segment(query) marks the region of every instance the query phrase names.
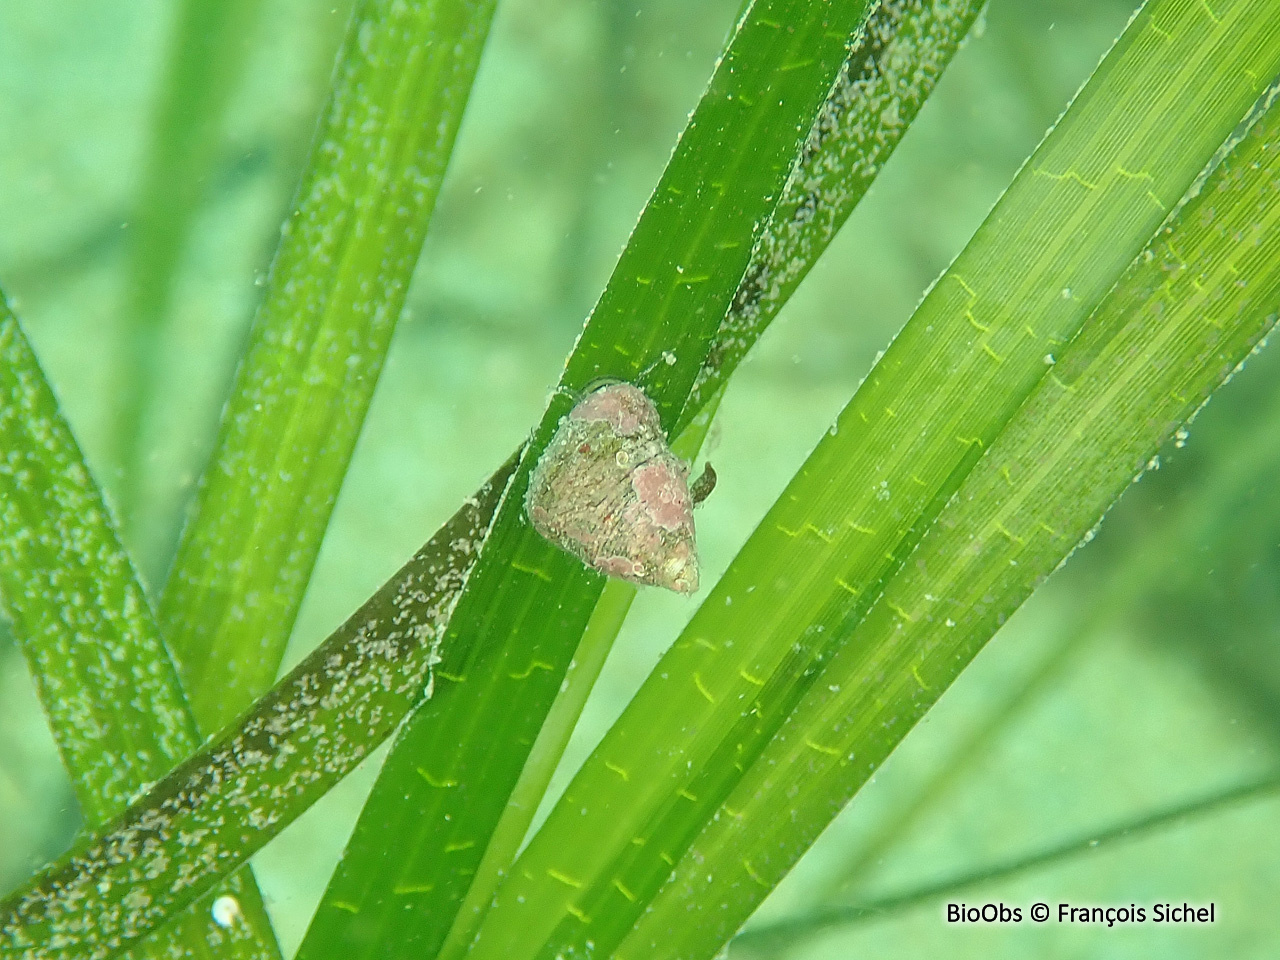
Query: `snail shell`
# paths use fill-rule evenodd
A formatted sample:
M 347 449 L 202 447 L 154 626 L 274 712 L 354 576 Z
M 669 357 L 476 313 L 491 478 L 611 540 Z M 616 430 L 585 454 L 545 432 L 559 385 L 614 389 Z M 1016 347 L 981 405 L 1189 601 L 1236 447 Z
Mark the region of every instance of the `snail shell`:
M 612 383 L 587 394 L 560 422 L 555 434 L 533 470 L 526 499 L 526 511 L 534 528 L 546 539 L 602 573 L 640 584 L 658 586 L 688 594 L 698 588 L 698 563 L 687 465 L 671 452 L 654 403 L 631 383 Z

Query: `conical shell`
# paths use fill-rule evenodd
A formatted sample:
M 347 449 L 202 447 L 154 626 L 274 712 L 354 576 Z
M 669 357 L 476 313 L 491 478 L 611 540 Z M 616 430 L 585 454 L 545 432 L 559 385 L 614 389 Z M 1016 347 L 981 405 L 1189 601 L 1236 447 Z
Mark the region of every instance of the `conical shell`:
M 627 383 L 614 383 L 589 393 L 562 419 L 551 442 L 533 470 L 525 506 L 533 527 L 545 538 L 602 573 L 640 584 L 658 586 L 689 594 L 698 588 L 698 564 L 687 465 L 670 451 L 655 406 L 641 390 Z

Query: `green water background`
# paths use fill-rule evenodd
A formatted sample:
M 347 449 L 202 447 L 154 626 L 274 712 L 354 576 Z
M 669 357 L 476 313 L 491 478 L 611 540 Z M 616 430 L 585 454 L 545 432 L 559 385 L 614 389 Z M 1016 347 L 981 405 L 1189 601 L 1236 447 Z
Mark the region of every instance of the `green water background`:
M 938 800 L 860 873 L 856 899 L 874 899 L 989 866 L 1249 780 L 1276 768 L 1280 726 L 1280 426 L 1266 430 L 1280 371 L 1263 352 L 1110 515 L 1097 537 L 1009 623 L 765 907 L 761 920 L 802 913 L 1061 643 L 1079 647 L 956 774 Z M 292 641 L 289 665 L 334 627 L 411 553 L 529 430 L 713 66 L 738 0 L 503 0 L 408 302 Z M 707 583 L 713 582 L 941 269 L 953 257 L 1133 11 L 1125 0 L 996 0 L 866 201 L 731 384 L 708 448 L 721 484 L 697 517 Z M 0 8 L 0 283 L 24 321 L 101 483 L 118 491 L 123 475 L 109 451 L 122 352 L 118 347 L 130 219 L 168 42 L 171 6 L 154 0 L 7 0 Z M 221 150 L 161 339 L 160 402 L 143 425 L 142 516 L 127 535 L 150 585 L 161 583 L 183 506 L 199 471 L 299 168 L 346 11 L 341 5 L 269 0 L 223 133 Z M 1216 902 L 1220 921 L 1212 928 L 945 927 L 938 901 L 818 936 L 787 956 L 1058 956 L 1265 957 L 1279 940 L 1280 830 L 1274 793 L 954 895 L 972 904 Z M 79 818 L 19 653 L 0 628 L 0 887 L 8 888 L 69 845 Z M 254 860 L 286 949 L 296 943 L 359 806 L 378 755 Z M 570 766 L 583 757 L 698 602 L 643 590 L 565 760 Z M 1167 543 L 1171 561 L 1152 575 L 1141 551 Z

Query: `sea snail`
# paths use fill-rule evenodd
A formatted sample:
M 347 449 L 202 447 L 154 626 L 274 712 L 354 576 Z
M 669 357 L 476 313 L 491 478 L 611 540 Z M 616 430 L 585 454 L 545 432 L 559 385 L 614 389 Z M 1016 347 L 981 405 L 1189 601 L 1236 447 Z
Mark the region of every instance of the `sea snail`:
M 687 464 L 670 451 L 655 405 L 639 388 L 627 383 L 611 383 L 586 394 L 560 422 L 555 434 L 533 470 L 526 498 L 526 511 L 534 528 L 546 539 L 602 573 L 639 584 L 660 586 L 685 594 L 698 590 L 699 575 L 692 507 L 714 486 L 714 472 L 709 469 L 695 484 L 697 499 L 690 493 Z

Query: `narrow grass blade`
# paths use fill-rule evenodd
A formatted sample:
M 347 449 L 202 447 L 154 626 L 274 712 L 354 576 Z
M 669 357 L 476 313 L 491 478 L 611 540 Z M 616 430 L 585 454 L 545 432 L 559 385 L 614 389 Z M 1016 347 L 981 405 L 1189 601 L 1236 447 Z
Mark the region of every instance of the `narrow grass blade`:
M 225 109 L 240 78 L 250 49 L 249 37 L 259 18 L 263 0 L 185 0 L 177 5 L 169 62 L 162 80 L 151 128 L 149 151 L 131 226 L 124 309 L 125 353 L 118 381 L 115 456 L 125 475 L 119 489 L 120 514 L 124 523 L 130 525 L 140 489 L 139 443 L 146 424 L 159 371 L 158 338 L 170 306 L 173 287 L 190 232 L 214 168 Z
M 795 163 L 784 192 L 752 254 L 751 261 L 700 370 L 681 427 L 718 392 L 783 304 L 787 301 L 867 191 L 924 104 L 985 4 L 979 0 L 884 0 L 871 9 L 864 29 L 855 41 Z
M 161 621 L 203 727 L 216 730 L 242 711 L 273 682 L 345 470 L 365 416 L 426 230 L 491 18 L 494 0 L 365 0 L 355 12 L 333 91 L 296 204 L 284 228 L 261 307 L 224 416 L 212 461 L 204 475 L 160 607 Z
M 729 956 L 754 955 L 776 956 L 776 951 L 797 942 L 801 938 L 864 920 L 881 919 L 890 914 L 958 895 L 972 889 L 1082 856 L 1093 856 L 1127 842 L 1145 838 L 1161 831 L 1220 813 L 1242 804 L 1271 799 L 1280 789 L 1280 775 L 1234 786 L 1191 801 L 1170 806 L 1137 819 L 1111 824 L 1050 847 L 1032 852 L 927 886 L 855 905 L 832 907 L 809 916 L 748 929 L 734 939 Z
M 98 825 L 119 812 L 141 785 L 155 780 L 194 751 L 200 742 L 174 669 L 154 623 L 151 610 L 97 488 L 15 317 L 0 305 L 0 449 L 5 450 L 0 475 L 0 573 L 6 613 L 28 660 L 39 692 L 86 821 Z
M 243 74 L 262 7 L 262 0 L 184 0 L 176 8 L 169 61 L 163 76 L 151 125 L 149 147 L 137 200 L 126 218 L 130 223 L 123 310 L 124 352 L 117 378 L 114 456 L 123 474 L 115 492 L 123 524 L 133 526 L 145 480 L 139 451 L 155 401 L 162 335 L 172 304 L 173 290 L 196 218 L 211 192 L 210 182 L 224 183 L 214 172 L 220 158 L 220 129 L 228 105 Z M 209 949 L 203 938 L 187 938 L 193 949 Z M 209 910 L 207 903 L 198 907 L 202 925 L 207 925 Z M 273 936 L 268 933 L 271 953 L 278 953 Z M 171 934 L 168 927 L 158 937 Z
M 320 797 L 391 733 L 411 707 L 433 691 L 432 669 L 439 640 L 516 462 L 513 458 L 388 583 L 236 725 L 173 771 L 106 828 L 0 903 L 0 956 L 105 960 L 164 922 L 238 866 Z
M 1280 505 L 1266 498 L 1256 501 L 1249 494 L 1266 486 L 1280 458 L 1280 391 L 1272 390 L 1268 406 L 1249 419 L 1231 423 L 1228 436 L 1218 438 L 1217 454 L 1202 464 L 1207 475 L 1194 477 L 1166 520 L 1144 513 L 1144 520 L 1157 522 L 1140 542 L 1126 545 L 1126 554 L 1107 562 L 1098 598 L 1071 623 L 1025 683 L 1018 685 L 939 765 L 928 771 L 905 805 L 894 809 L 862 845 L 841 857 L 840 871 L 827 882 L 823 902 L 793 917 L 764 925 L 753 925 L 733 940 L 733 950 L 773 953 L 799 936 L 877 916 L 965 889 L 972 885 L 1079 853 L 1073 841 L 918 890 L 867 900 L 860 889 L 873 865 L 892 860 L 899 842 L 929 817 L 946 816 L 945 803 L 959 780 L 974 771 L 975 764 L 989 756 L 994 742 L 1011 731 L 1026 711 L 1060 683 L 1065 668 L 1073 664 L 1104 627 L 1145 609 L 1168 591 L 1196 590 L 1195 578 L 1239 555 L 1241 541 L 1232 516 L 1265 532 L 1280 527 Z M 1171 822 L 1166 813 L 1154 813 L 1121 827 L 1091 833 L 1089 845 L 1099 845 Z M 1251 628 L 1247 622 L 1220 622 L 1226 632 L 1216 640 L 1229 645 Z M 1213 798 L 1190 805 L 1197 814 L 1218 808 Z M 1243 501 L 1269 512 L 1240 510 Z M 1242 400 L 1238 394 L 1230 398 L 1235 410 Z M 1217 797 L 1234 797 L 1239 787 Z M 1219 408 L 1215 422 L 1225 422 Z
M 992 752 L 993 744 L 1014 728 L 1027 709 L 1039 703 L 1041 695 L 1059 686 L 1065 670 L 1073 665 L 1104 628 L 1140 614 L 1172 592 L 1202 593 L 1196 579 L 1241 557 L 1241 522 L 1266 535 L 1280 528 L 1280 503 L 1253 500 L 1249 493 L 1266 487 L 1280 460 L 1280 391 L 1274 391 L 1266 407 L 1251 409 L 1251 418 L 1233 423 L 1228 437 L 1219 439 L 1221 453 L 1203 464 L 1204 473 L 1157 517 L 1144 513 L 1145 535 L 1139 542 L 1130 544 L 1123 558 L 1112 558 L 1089 601 L 1029 677 L 951 752 L 943 764 L 932 769 L 913 797 L 893 811 L 866 843 L 845 857 L 838 874 L 832 878 L 828 888 L 833 899 L 847 900 L 856 895 L 873 865 L 892 858 L 898 843 L 923 821 L 945 814 L 945 803 L 956 783 Z M 1224 622 L 1220 640 L 1225 646 L 1251 628 L 1247 622 Z M 1239 410 L 1240 396 L 1230 398 Z M 1223 423 L 1221 409 L 1216 422 Z
M 300 951 L 301 959 L 431 955 L 438 950 L 461 904 L 603 587 L 603 578 L 545 541 L 526 523 L 523 501 L 529 472 L 577 392 L 602 376 L 640 383 L 655 402 L 669 431 L 678 419 L 714 333 L 749 262 L 750 251 L 785 184 L 790 164 L 845 59 L 847 42 L 865 12 L 862 0 L 815 4 L 801 0 L 759 0 L 748 8 L 566 366 L 560 387 L 536 431 L 446 637 L 439 676 L 452 690 L 410 719 L 389 757 Z M 396 869 L 387 870 L 388 851 L 395 851 Z
M 644 907 L 728 789 L 818 676 L 817 666 L 856 624 L 982 453 L 1044 375 L 1046 360 L 1075 332 L 1280 67 L 1278 15 L 1264 2 L 1227 4 L 1215 21 L 1198 5 L 1160 0 L 1140 14 L 947 275 L 932 291 L 841 418 L 583 770 L 505 882 L 472 954 L 507 958 L 580 949 L 587 939 L 606 953 Z M 708 925 L 702 947 L 733 932 Z
M 486 849 L 455 921 L 439 954 L 440 960 L 462 954 L 473 938 L 494 893 L 518 853 L 616 639 L 639 589 L 623 580 L 612 579 L 607 582 L 570 663 L 562 687 L 550 709 Z M 692 464 L 702 447 L 723 394 L 715 394 L 672 445 L 673 453 Z
M 620 580 L 610 580 L 605 586 L 566 673 L 561 692 L 554 701 L 500 817 L 453 924 L 438 954 L 439 960 L 463 955 L 477 930 L 493 894 L 519 851 L 615 640 L 637 594 L 637 586 Z
M 193 752 L 200 741 L 171 660 L 159 636 L 151 610 L 98 489 L 16 318 L 0 300 L 0 515 L 0 601 L 27 661 L 86 823 L 96 828 L 121 811 L 132 797 Z M 231 879 L 211 896 L 234 896 L 239 920 L 225 927 L 217 924 L 204 904 L 144 946 L 138 956 L 207 956 L 217 946 L 220 957 L 278 957 L 274 936 L 250 874 Z
M 1007 618 L 1089 533 L 1163 443 L 1194 414 L 1273 329 L 1280 312 L 1280 205 L 1274 186 L 1280 173 L 1280 101 L 1274 101 L 1246 137 L 1134 263 L 963 482 L 914 551 L 826 664 L 820 667 L 798 705 L 702 828 L 665 886 L 619 949 L 620 955 L 691 958 L 712 956 Z M 695 903 L 715 903 L 700 928 L 687 922 Z M 816 471 L 796 481 L 801 493 Z
M 900 140 L 958 48 L 982 6 L 976 2 L 893 0 L 874 5 L 857 35 L 790 172 L 784 193 L 752 252 L 751 260 L 699 373 L 672 448 L 689 462 L 694 461 L 727 379 L 842 226 Z M 517 851 L 635 593 L 631 585 L 609 582 L 579 645 L 563 689 L 545 723 L 481 863 L 441 955 L 455 956 L 469 943 L 494 891 Z

